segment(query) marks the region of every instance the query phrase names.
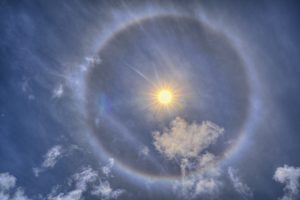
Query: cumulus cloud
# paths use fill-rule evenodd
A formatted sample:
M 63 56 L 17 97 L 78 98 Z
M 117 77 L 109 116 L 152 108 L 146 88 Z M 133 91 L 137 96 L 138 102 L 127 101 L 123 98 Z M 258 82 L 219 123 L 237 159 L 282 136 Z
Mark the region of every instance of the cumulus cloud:
M 168 158 L 173 159 L 176 157 L 189 158 L 193 157 L 197 157 L 201 152 L 212 144 L 215 143 L 219 136 L 223 133 L 223 129 L 217 125 L 209 121 L 205 121 L 200 124 L 195 123 L 189 124 L 183 119 L 178 117 L 170 123 L 170 127 L 165 129 L 162 133 L 156 130 L 153 134 L 154 140 L 154 144 L 157 150 Z
M 0 173 L 0 199 L 3 200 L 30 200 L 24 193 L 23 189 L 21 188 L 16 188 L 16 178 L 8 173 Z
M 57 146 L 54 146 L 49 150 L 48 151 L 44 156 L 44 160 L 41 165 L 41 166 L 37 168 L 33 168 L 33 173 L 34 171 L 35 176 L 39 176 L 39 174 L 49 168 L 53 168 L 55 166 L 59 159 L 63 157 L 65 150 L 59 145 L 55 145 Z
M 248 199 L 252 197 L 254 195 L 249 187 L 249 186 L 242 182 L 240 178 L 237 174 L 237 170 L 232 169 L 234 168 L 229 167 L 228 170 L 228 175 L 232 184 L 233 184 L 234 189 L 241 195 L 243 199 Z
M 273 175 L 274 180 L 280 183 L 285 185 L 284 190 L 284 196 L 281 198 L 279 199 L 284 200 L 295 200 L 300 198 L 299 192 L 300 186 L 300 168 L 286 165 L 282 166 L 284 167 L 278 167 L 275 172 L 274 177 Z
M 157 150 L 168 159 L 171 160 L 179 161 L 179 165 L 181 172 L 182 179 L 180 183 L 176 183 L 175 188 L 176 190 L 181 192 L 185 197 L 193 198 L 198 195 L 203 194 L 212 194 L 219 190 L 219 189 L 222 184 L 220 180 L 220 170 L 216 165 L 216 156 L 206 150 L 210 145 L 214 144 L 223 133 L 224 129 L 213 123 L 208 121 L 205 121 L 199 124 L 194 122 L 190 124 L 182 118 L 177 117 L 176 119 L 171 122 L 169 127 L 164 128 L 162 132 L 157 131 L 153 132 L 154 145 Z M 195 175 L 189 174 L 188 171 L 202 170 L 202 173 Z M 179 186 L 181 189 L 177 190 Z

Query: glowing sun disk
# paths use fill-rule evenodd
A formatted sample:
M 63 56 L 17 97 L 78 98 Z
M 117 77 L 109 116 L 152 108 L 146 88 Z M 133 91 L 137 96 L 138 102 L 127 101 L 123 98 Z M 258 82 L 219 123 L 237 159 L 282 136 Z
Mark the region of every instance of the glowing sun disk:
M 167 89 L 162 89 L 158 91 L 157 95 L 157 99 L 160 104 L 164 105 L 168 105 L 172 103 L 173 97 L 173 92 L 171 90 Z

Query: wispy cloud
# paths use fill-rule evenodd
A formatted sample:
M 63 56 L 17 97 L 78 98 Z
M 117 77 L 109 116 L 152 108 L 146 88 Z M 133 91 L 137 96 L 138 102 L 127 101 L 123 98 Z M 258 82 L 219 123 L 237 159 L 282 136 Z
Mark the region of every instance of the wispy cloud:
M 281 198 L 279 199 L 284 200 L 295 200 L 300 198 L 299 190 L 300 188 L 300 168 L 286 165 L 282 166 L 284 167 L 278 167 L 275 172 L 274 177 L 273 175 L 274 180 L 285 185 L 284 188 L 284 196 Z
M 140 148 L 139 155 L 139 156 L 143 157 L 147 157 L 149 155 L 150 151 L 150 150 L 147 146 L 143 146 Z
M 58 145 L 54 146 L 49 150 L 48 151 L 44 156 L 44 160 L 41 165 L 41 166 L 37 168 L 33 168 L 33 173 L 34 171 L 35 176 L 39 176 L 39 174 L 49 168 L 53 168 L 56 164 L 63 156 L 65 151 L 62 146 Z
M 109 176 L 111 172 L 111 170 L 114 164 L 114 159 L 112 158 L 110 158 L 108 164 L 107 164 L 100 169 L 102 169 L 102 173 L 107 176 Z
M 70 185 L 74 185 L 74 188 L 68 192 L 64 193 L 60 193 L 54 188 L 53 192 L 48 195 L 47 200 L 75 200 L 84 199 L 83 193 L 88 192 L 92 195 L 99 197 L 106 200 L 112 199 L 116 199 L 122 194 L 126 191 L 122 189 L 113 189 L 110 184 L 107 178 L 105 176 L 104 178 L 99 175 L 98 171 L 94 170 L 89 166 L 88 167 L 84 167 L 80 172 L 74 174 L 71 178 L 69 182 Z
M 247 199 L 252 198 L 253 194 L 251 190 L 248 185 L 242 182 L 240 177 L 237 174 L 237 170 L 234 169 L 230 167 L 228 169 L 228 175 L 232 184 L 233 184 L 234 189 L 241 195 L 243 199 Z
M 72 178 L 75 183 L 76 189 L 79 189 L 83 191 L 86 191 L 87 187 L 88 184 L 97 181 L 99 178 L 98 172 L 94 170 L 90 167 L 85 167 L 81 172 L 74 174 Z
M 87 189 L 88 184 L 92 184 L 93 183 L 99 179 L 98 173 L 95 171 L 90 167 L 85 167 L 79 172 L 74 174 L 70 180 L 69 182 L 72 186 L 73 183 L 75 186 L 73 189 L 66 193 L 59 193 L 55 190 L 47 196 L 47 200 L 76 200 L 83 199 L 83 193 L 88 190 Z
M 52 98 L 58 98 L 62 97 L 62 96 L 64 93 L 64 88 L 63 84 L 58 84 L 53 90 L 52 94 Z
M 89 64 L 93 64 L 91 65 L 100 64 L 102 62 L 101 58 L 97 56 L 93 56 L 95 57 L 85 57 L 85 59 L 88 65 Z
M 100 181 L 100 183 L 94 187 L 91 193 L 92 194 L 96 196 L 100 196 L 102 200 L 103 199 L 105 200 L 112 199 L 116 199 L 126 191 L 122 189 L 119 189 L 113 190 L 110 185 L 110 183 L 106 180 L 104 181 Z
M 114 163 L 114 159 L 110 158 L 105 166 L 102 167 L 102 175 L 100 175 L 99 171 L 93 169 L 89 166 L 84 167 L 70 177 L 66 185 L 57 185 L 53 187 L 50 193 L 44 196 L 38 195 L 38 199 L 45 200 L 85 200 L 85 194 L 87 194 L 95 196 L 105 200 L 116 199 L 124 193 L 125 193 L 125 189 L 114 189 L 109 182 L 109 178 L 111 177 L 112 170 Z M 23 189 L 19 187 L 16 187 L 16 178 L 8 173 L 0 173 L 0 200 L 31 200 L 24 193 Z M 38 173 L 48 168 L 54 168 L 60 157 L 69 152 L 58 145 L 53 147 L 48 151 L 44 157 L 45 158 L 40 168 L 38 168 L 39 172 Z M 73 147 L 71 150 L 75 148 Z

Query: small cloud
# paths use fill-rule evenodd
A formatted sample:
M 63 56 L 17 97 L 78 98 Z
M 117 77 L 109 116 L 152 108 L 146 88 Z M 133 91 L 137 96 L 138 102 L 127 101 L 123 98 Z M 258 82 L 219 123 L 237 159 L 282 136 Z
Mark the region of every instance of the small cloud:
M 104 175 L 105 173 L 106 177 L 107 175 L 108 177 L 111 172 L 111 170 L 114 164 L 114 159 L 112 158 L 110 158 L 108 164 L 102 167 L 102 171 Z
M 102 62 L 101 58 L 97 56 L 93 57 L 85 57 L 85 61 L 86 60 L 88 64 L 93 64 L 91 65 L 100 64 Z
M 83 72 L 87 71 L 88 69 L 88 67 L 86 65 L 82 64 L 83 65 L 79 65 L 80 70 Z
M 22 92 L 27 95 L 28 100 L 33 101 L 31 100 L 35 100 L 35 95 L 33 94 L 33 90 L 30 85 L 29 83 L 30 79 L 26 78 L 24 78 L 23 82 L 22 80 L 21 88 Z
M 55 87 L 52 93 L 52 98 L 60 98 L 62 96 L 64 92 L 64 88 L 62 84 L 60 84 L 56 87 Z
M 47 198 L 47 200 L 80 200 L 82 197 L 82 190 L 73 190 L 71 191 L 66 194 L 62 193 L 57 194 L 59 195 L 54 196 L 53 197 L 51 193 Z
M 280 183 L 285 185 L 284 190 L 284 196 L 281 198 L 279 199 L 284 200 L 295 200 L 300 198 L 299 192 L 300 186 L 300 168 L 298 167 L 294 167 L 286 165 L 282 166 L 284 167 L 279 167 L 277 168 L 273 177 L 274 180 Z
M 206 193 L 211 194 L 215 192 L 217 190 L 218 190 L 220 182 L 214 178 L 202 178 L 204 179 L 199 179 L 196 183 L 195 190 L 196 194 L 201 194 Z
M 237 175 L 237 171 L 229 167 L 228 169 L 228 173 L 230 180 L 233 185 L 234 189 L 244 198 L 242 199 L 248 199 L 252 197 L 253 195 L 252 191 L 251 190 L 248 185 L 247 185 L 241 181 L 240 177 Z
M 111 187 L 109 182 L 107 181 L 100 181 L 100 184 L 96 186 L 94 186 L 94 188 L 91 193 L 92 194 L 96 196 L 100 196 L 101 198 L 105 200 L 112 199 L 116 199 L 122 194 L 126 191 L 122 189 L 119 189 L 113 190 Z
M 64 155 L 65 150 L 59 145 L 55 145 L 57 146 L 53 146 L 44 156 L 44 160 L 41 165 L 41 167 L 35 168 L 33 168 L 33 171 L 36 177 L 38 177 L 40 173 L 46 170 L 46 169 L 53 168 L 55 166 L 59 159 L 61 159 Z
M 77 182 L 76 183 L 76 189 L 81 189 L 79 190 L 85 191 L 87 189 L 87 185 L 90 183 L 95 182 L 99 177 L 98 173 L 90 167 L 86 167 L 80 172 L 73 175 L 73 181 Z
M 148 156 L 150 151 L 148 147 L 146 146 L 142 146 L 142 147 L 139 153 L 139 156 L 143 156 L 144 157 Z

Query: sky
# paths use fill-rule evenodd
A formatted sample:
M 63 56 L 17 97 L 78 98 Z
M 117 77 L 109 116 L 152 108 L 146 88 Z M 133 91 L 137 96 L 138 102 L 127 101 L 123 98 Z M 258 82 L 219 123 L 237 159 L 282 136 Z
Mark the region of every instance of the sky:
M 0 200 L 155 200 L 200 200 L 204 199 L 219 200 L 300 200 L 300 136 L 298 132 L 300 125 L 300 69 L 299 62 L 300 44 L 299 3 L 295 1 L 264 0 L 258 1 L 225 0 L 151 1 L 126 0 L 114 1 L 95 0 L 33 1 L 0 0 Z

